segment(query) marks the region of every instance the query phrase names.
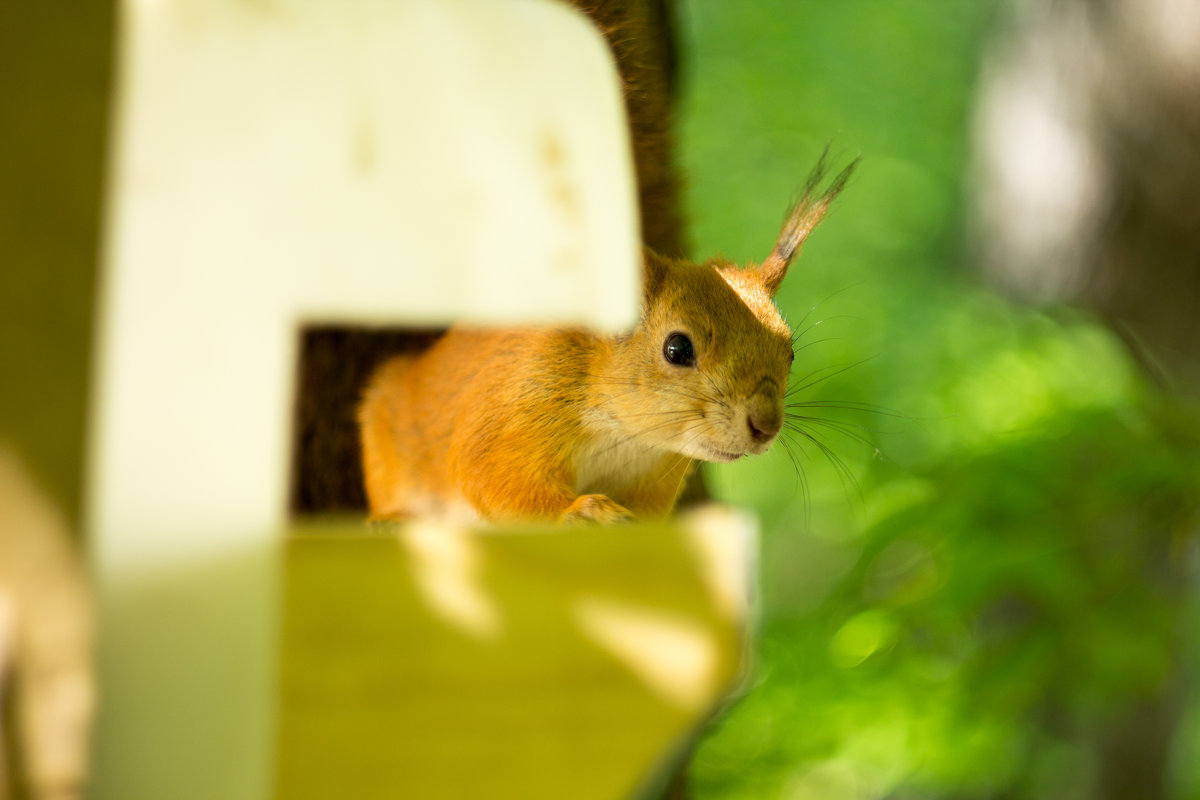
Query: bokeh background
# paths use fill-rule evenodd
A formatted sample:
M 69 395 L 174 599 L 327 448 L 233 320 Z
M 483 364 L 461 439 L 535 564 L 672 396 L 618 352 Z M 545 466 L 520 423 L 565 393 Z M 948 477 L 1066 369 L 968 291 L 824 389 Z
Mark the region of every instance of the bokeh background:
M 1140 240 L 1096 240 L 1121 213 L 1155 221 L 1154 177 L 1144 192 L 1062 172 L 1063 164 L 1094 168 L 1101 177 L 1144 171 L 1110 124 L 1136 112 L 1110 96 L 1091 99 L 1092 116 L 1074 112 L 1083 92 L 1076 72 L 1138 53 L 1088 32 L 1122 31 L 1121 3 L 1059 2 L 1057 18 L 1028 3 L 987 0 L 783 0 L 742 3 L 686 0 L 678 13 L 685 73 L 681 141 L 693 251 L 745 261 L 766 256 L 785 209 L 827 142 L 836 165 L 864 157 L 830 217 L 810 239 L 777 299 L 786 316 L 805 331 L 794 371 L 800 430 L 766 456 L 708 472 L 718 497 L 754 507 L 763 519 L 758 661 L 741 698 L 720 716 L 700 745 L 690 776 L 700 798 L 1200 798 L 1200 707 L 1195 689 L 1200 628 L 1196 612 L 1200 426 L 1185 368 L 1199 343 L 1185 330 L 1166 348 L 1088 290 L 1087 269 L 1119 245 L 1127 255 L 1130 286 L 1150 285 L 1145 318 L 1200 310 L 1200 295 L 1136 264 L 1141 251 L 1189 276 L 1200 273 L 1193 251 L 1143 223 Z M 1000 176 L 1034 170 L 1030 186 L 1069 188 L 1096 207 L 1073 208 L 996 191 L 987 148 L 997 135 L 1030 164 L 999 164 Z M 1002 222 L 1035 221 L 1055 235 L 1058 252 L 1006 248 L 1019 234 L 994 222 L 997 208 Z M 1195 71 L 1170 74 L 1184 121 L 1195 122 Z M 1043 277 L 1069 262 L 1084 276 L 1072 284 L 995 280 L 1006 270 Z M 1136 130 L 1143 151 L 1156 151 L 1155 135 L 1185 132 L 1165 115 Z M 1024 128 L 985 125 L 998 90 L 1002 120 L 1033 118 Z M 1022 90 L 1043 103 L 1021 113 Z M 1131 96 L 1151 92 L 1131 81 Z M 1017 69 L 1034 50 L 1033 68 Z

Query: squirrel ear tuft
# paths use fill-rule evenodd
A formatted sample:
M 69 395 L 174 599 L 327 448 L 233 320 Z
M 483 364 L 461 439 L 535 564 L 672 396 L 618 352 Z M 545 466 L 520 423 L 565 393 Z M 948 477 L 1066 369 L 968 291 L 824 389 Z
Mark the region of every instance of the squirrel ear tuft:
M 643 247 L 643 269 L 642 292 L 644 300 L 650 301 L 660 292 L 666 280 L 669 267 L 666 259 L 654 252 L 649 247 Z
M 840 173 L 823 193 L 817 195 L 817 188 L 824 176 L 829 148 L 827 146 L 805 182 L 802 196 L 791 207 L 773 250 L 756 269 L 757 274 L 770 294 L 774 296 L 785 277 L 788 267 L 813 229 L 822 221 L 834 199 L 844 187 L 861 158 L 856 158 Z

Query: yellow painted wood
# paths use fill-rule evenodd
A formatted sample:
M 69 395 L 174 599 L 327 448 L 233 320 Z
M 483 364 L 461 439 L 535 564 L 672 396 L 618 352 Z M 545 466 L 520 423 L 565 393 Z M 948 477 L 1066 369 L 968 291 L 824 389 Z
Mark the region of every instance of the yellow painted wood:
M 743 628 L 720 602 L 692 538 L 680 528 L 631 527 L 448 534 L 455 544 L 436 543 L 440 532 L 397 533 L 368 536 L 325 532 L 293 539 L 286 545 L 276 795 L 281 800 L 329 798 L 628 798 L 686 732 L 704 716 L 737 674 Z

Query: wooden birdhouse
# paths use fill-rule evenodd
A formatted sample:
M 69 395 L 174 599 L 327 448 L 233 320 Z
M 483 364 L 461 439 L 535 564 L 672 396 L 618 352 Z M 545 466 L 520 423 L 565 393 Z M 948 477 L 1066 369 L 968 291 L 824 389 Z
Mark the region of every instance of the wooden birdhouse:
M 572 323 L 614 332 L 632 325 L 638 313 L 639 237 L 630 153 L 620 89 L 605 42 L 580 14 L 549 0 L 289 3 L 234 0 L 122 0 L 111 42 L 86 31 L 99 69 L 112 56 L 111 96 L 102 82 L 50 98 L 89 124 L 34 147 L 49 155 L 78 135 L 90 142 L 73 174 L 103 175 L 103 204 L 75 204 L 69 218 L 2 223 L 8 246 L 0 317 L 8 317 L 0 362 L 9 365 L 0 431 L 80 532 L 98 618 L 98 701 L 88 779 L 90 797 L 253 800 L 343 797 L 622 798 L 653 783 L 655 771 L 725 693 L 741 669 L 755 523 L 736 512 L 715 509 L 668 524 L 576 529 L 459 529 L 429 524 L 369 529 L 363 517 L 311 518 L 290 512 L 300 341 L 313 325 L 428 329 L 456 321 Z M 51 54 L 79 53 L 72 20 L 50 21 L 31 11 L 0 38 L 43 35 Z M 95 245 L 62 252 L 45 246 L 59 224 Z M 38 202 L 16 196 L 33 178 L 17 176 L 12 203 Z M 6 57 L 41 64 L 31 48 Z

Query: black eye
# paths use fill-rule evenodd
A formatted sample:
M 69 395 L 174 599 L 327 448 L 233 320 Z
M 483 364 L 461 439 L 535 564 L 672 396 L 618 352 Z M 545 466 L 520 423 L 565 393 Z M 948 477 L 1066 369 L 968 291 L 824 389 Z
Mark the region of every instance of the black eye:
M 695 356 L 693 344 L 689 337 L 681 333 L 672 333 L 665 341 L 663 347 L 663 355 L 669 363 L 683 367 L 695 367 Z

